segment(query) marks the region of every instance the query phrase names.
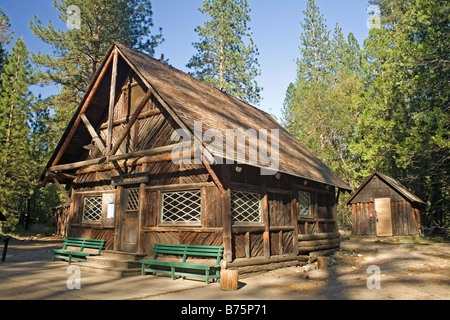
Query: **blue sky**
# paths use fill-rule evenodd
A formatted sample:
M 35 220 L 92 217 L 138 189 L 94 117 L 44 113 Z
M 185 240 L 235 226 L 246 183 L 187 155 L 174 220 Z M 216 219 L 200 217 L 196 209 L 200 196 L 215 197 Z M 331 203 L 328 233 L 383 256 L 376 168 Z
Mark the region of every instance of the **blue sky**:
M 286 90 L 289 83 L 295 80 L 296 72 L 296 60 L 299 56 L 299 36 L 301 32 L 300 23 L 303 19 L 302 11 L 306 8 L 306 0 L 249 0 L 252 20 L 250 26 L 253 32 L 253 39 L 258 48 L 260 54 L 259 58 L 261 70 L 261 76 L 257 79 L 259 85 L 263 87 L 261 104 L 257 107 L 280 118 Z M 153 11 L 154 31 L 161 26 L 165 42 L 157 49 L 156 58 L 163 53 L 173 67 L 187 72 L 186 64 L 195 53 L 192 43 L 198 41 L 198 35 L 194 31 L 195 27 L 202 24 L 206 17 L 197 10 L 202 4 L 203 0 L 152 0 Z M 58 28 L 66 28 L 66 25 L 59 21 L 58 16 L 59 12 L 53 7 L 53 0 L 0 0 L 0 5 L 11 21 L 12 28 L 15 32 L 14 37 L 23 36 L 29 50 L 35 52 L 39 51 L 48 52 L 49 47 L 34 36 L 29 28 L 29 23 L 35 15 L 45 24 L 51 19 Z M 341 26 L 345 35 L 352 31 L 361 45 L 368 34 L 366 22 L 369 16 L 366 11 L 368 0 L 316 0 L 316 3 L 327 20 L 328 29 L 333 29 L 337 21 Z M 53 90 L 34 88 L 35 94 L 41 92 L 44 96 Z

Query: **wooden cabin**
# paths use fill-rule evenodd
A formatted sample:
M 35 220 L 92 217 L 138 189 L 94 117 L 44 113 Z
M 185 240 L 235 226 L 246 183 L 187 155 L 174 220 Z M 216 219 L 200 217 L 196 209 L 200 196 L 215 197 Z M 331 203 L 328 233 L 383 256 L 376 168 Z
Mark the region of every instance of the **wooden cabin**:
M 106 240 L 106 249 L 151 255 L 154 243 L 220 245 L 224 247 L 223 268 L 294 264 L 314 251 L 316 255 L 327 254 L 339 248 L 339 237 L 336 224 L 336 204 L 340 191 L 351 191 L 350 187 L 276 122 L 270 115 L 157 60 L 116 43 L 106 56 L 48 163 L 42 178 L 46 182 L 70 186 L 70 207 L 66 234 L 70 236 L 102 239 Z M 253 139 L 236 139 L 232 152 L 211 141 L 211 135 L 226 137 L 228 131 L 267 129 L 267 141 L 276 142 L 274 132 L 278 132 L 277 166 L 248 160 L 251 151 L 262 145 Z M 180 131 L 191 135 L 190 141 L 180 140 Z M 265 168 L 270 173 L 262 174 Z
M 373 172 L 349 199 L 346 204 L 352 206 L 352 233 L 358 235 L 393 236 L 398 236 L 417 235 L 421 226 L 420 207 L 425 203 L 409 191 L 404 186 L 394 179 L 378 172 Z

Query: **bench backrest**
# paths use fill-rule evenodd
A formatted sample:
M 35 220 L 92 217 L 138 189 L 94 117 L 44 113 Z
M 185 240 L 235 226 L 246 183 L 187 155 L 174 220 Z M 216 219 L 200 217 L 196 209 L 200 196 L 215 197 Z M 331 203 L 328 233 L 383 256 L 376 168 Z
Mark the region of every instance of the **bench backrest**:
M 67 237 L 64 242 L 64 249 L 67 249 L 67 247 L 79 247 L 81 252 L 82 251 L 86 248 L 91 249 L 97 249 L 99 255 L 105 244 L 105 240 L 95 239 L 76 238 L 72 237 Z
M 184 263 L 189 256 L 194 257 L 212 258 L 216 258 L 216 265 L 219 265 L 222 257 L 223 251 L 223 247 L 221 246 L 190 245 L 180 244 L 167 244 L 155 243 L 153 250 L 153 259 L 156 261 L 158 254 L 173 255 L 179 255 L 183 256 L 182 261 Z

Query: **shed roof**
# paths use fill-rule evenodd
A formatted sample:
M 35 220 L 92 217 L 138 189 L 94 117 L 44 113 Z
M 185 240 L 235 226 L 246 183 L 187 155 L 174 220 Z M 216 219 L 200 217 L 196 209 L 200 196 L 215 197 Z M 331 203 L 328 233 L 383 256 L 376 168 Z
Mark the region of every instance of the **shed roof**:
M 352 200 L 358 195 L 371 180 L 376 176 L 392 188 L 408 201 L 413 202 L 424 204 L 422 200 L 415 195 L 411 193 L 408 189 L 399 182 L 393 178 L 376 171 L 370 175 L 348 200 L 345 204 L 351 204 Z
M 147 55 L 129 48 L 120 44 L 115 44 L 121 56 L 141 78 L 165 108 L 183 124 L 193 133 L 195 122 L 199 121 L 202 125 L 202 134 L 210 129 L 217 130 L 226 138 L 227 129 L 234 130 L 239 129 L 248 130 L 268 129 L 270 138 L 270 130 L 279 129 L 279 164 L 278 171 L 291 175 L 334 186 L 348 191 L 352 189 L 319 159 L 310 152 L 295 138 L 290 134 L 276 121 L 268 114 L 226 93 L 216 89 L 196 79 L 189 75 Z M 243 148 L 247 150 L 257 147 L 257 141 L 237 142 L 236 149 Z M 256 166 L 265 167 L 261 164 L 248 163 L 247 159 L 238 159 L 235 151 L 232 160 Z M 205 148 L 219 156 L 227 157 L 225 149 L 221 155 L 219 150 L 209 148 L 207 144 Z M 54 153 L 58 152 L 61 141 Z M 78 117 L 79 107 L 74 117 Z

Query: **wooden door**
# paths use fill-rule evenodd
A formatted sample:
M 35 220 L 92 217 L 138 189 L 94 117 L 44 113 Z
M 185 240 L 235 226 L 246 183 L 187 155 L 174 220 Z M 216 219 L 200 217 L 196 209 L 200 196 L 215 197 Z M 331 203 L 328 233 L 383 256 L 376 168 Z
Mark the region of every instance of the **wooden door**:
M 392 226 L 391 203 L 391 199 L 389 198 L 374 199 L 377 222 L 377 236 L 392 236 L 393 234 Z
M 140 195 L 140 190 L 138 186 L 134 188 L 123 188 L 121 194 L 120 208 L 121 214 L 120 235 L 119 250 L 129 252 L 137 252 L 138 245 L 139 225 L 139 217 Z

